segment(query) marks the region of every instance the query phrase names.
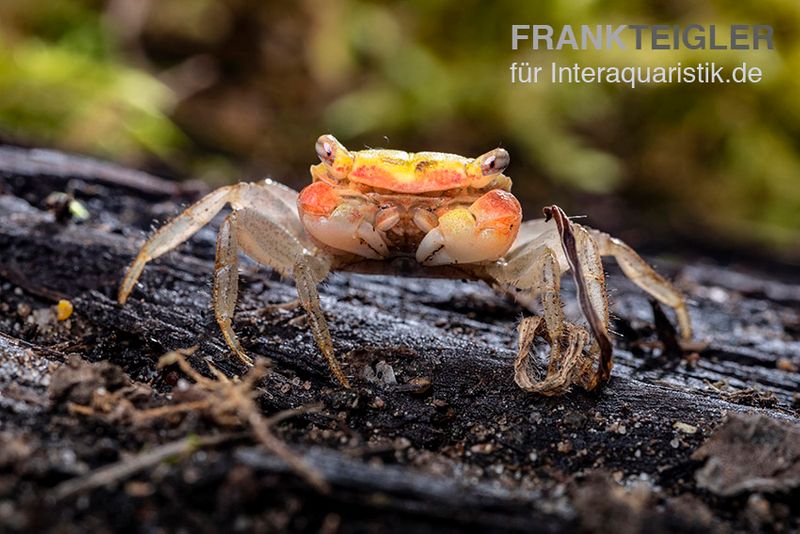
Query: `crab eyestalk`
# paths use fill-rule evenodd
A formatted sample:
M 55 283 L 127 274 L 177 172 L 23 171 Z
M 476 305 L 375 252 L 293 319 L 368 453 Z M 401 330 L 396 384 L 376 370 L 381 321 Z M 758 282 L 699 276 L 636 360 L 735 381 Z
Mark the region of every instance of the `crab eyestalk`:
M 510 162 L 510 157 L 507 151 L 501 148 L 497 148 L 480 156 L 474 160 L 468 165 L 467 172 L 472 178 L 470 186 L 476 188 L 481 188 L 485 187 L 504 172 Z
M 354 158 L 350 152 L 333 136 L 328 133 L 319 137 L 315 146 L 317 154 L 321 161 L 321 165 L 325 170 L 328 177 L 335 181 L 343 180 L 350 172 L 354 162 Z M 315 169 L 321 166 L 312 166 L 312 174 L 314 174 Z

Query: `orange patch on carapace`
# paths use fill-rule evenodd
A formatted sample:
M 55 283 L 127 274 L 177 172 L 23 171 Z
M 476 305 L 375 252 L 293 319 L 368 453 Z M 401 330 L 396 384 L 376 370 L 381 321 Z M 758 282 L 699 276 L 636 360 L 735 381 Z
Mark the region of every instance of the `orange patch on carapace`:
M 434 190 L 444 190 L 459 187 L 466 185 L 467 178 L 464 172 L 447 169 L 433 169 L 424 172 L 420 177 L 422 182 L 427 186 L 431 186 L 435 188 Z
M 323 182 L 314 182 L 301 191 L 298 198 L 298 206 L 301 213 L 306 213 L 315 215 L 326 216 L 330 215 L 340 203 L 340 199 L 331 186 Z

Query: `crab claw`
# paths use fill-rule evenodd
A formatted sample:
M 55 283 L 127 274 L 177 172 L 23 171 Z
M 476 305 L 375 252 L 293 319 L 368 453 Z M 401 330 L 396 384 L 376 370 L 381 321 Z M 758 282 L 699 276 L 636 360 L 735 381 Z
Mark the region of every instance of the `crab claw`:
M 416 258 L 419 263 L 430 266 L 498 260 L 507 252 L 517 236 L 522 217 L 520 204 L 512 194 L 503 190 L 495 189 L 483 195 L 467 208 L 455 208 L 440 216 L 438 226 L 428 232 L 421 242 L 416 253 Z
M 371 259 L 381 259 L 388 256 L 388 249 L 380 233 L 367 220 L 372 208 L 359 197 L 341 197 L 332 186 L 323 182 L 315 182 L 302 190 L 298 198 L 298 212 L 305 228 L 317 241 L 331 248 L 353 253 Z

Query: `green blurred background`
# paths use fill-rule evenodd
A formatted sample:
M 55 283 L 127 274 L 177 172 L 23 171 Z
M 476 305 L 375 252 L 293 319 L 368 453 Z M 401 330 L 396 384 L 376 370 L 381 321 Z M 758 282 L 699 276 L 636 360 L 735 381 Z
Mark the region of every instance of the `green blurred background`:
M 0 4 L 0 139 L 13 144 L 57 147 L 102 157 L 177 178 L 199 178 L 214 185 L 269 175 L 298 188 L 308 180 L 308 166 L 315 162 L 314 141 L 320 133 L 331 132 L 351 148 L 385 147 L 478 155 L 496 146 L 505 146 L 512 154 L 511 176 L 529 217 L 537 217 L 543 204 L 556 202 L 573 214 L 586 214 L 591 225 L 618 233 L 636 245 L 706 252 L 733 250 L 800 263 L 800 4 L 796 0 L 624 1 L 409 1 L 397 3 L 350 0 L 279 2 L 256 0 L 3 0 Z M 776 51 L 511 51 L 510 26 L 516 24 L 714 23 L 725 27 L 732 23 L 771 24 L 775 30 Z M 750 85 L 678 85 L 629 88 L 607 85 L 511 85 L 508 67 L 514 61 L 625 65 L 665 65 L 706 60 L 732 67 L 743 61 L 763 68 L 764 82 Z

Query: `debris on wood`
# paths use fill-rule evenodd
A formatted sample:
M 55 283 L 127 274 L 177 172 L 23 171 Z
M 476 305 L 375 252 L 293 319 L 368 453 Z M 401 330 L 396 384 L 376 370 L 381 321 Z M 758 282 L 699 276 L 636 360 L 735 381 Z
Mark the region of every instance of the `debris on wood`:
M 124 308 L 114 301 L 120 276 L 154 221 L 164 221 L 202 192 L 113 165 L 53 152 L 0 147 L 0 523 L 9 531 L 149 529 L 153 530 L 206 529 L 338 531 L 572 531 L 576 529 L 623 532 L 800 530 L 797 480 L 800 373 L 800 278 L 741 267 L 717 267 L 708 262 L 674 263 L 652 260 L 689 295 L 696 343 L 675 345 L 668 318 L 657 315 L 641 292 L 609 265 L 608 284 L 614 291 L 615 366 L 610 382 L 600 393 L 573 392 L 546 399 L 522 391 L 514 382 L 516 323 L 528 309 L 475 283 L 334 274 L 321 289 L 322 304 L 330 323 L 335 348 L 355 388 L 345 392 L 333 382 L 297 307 L 282 304 L 297 298 L 291 283 L 246 261 L 242 265 L 237 331 L 247 352 L 270 360 L 269 372 L 250 370 L 231 357 L 209 306 L 217 220 L 175 251 L 151 263 Z M 88 220 L 57 219 L 46 198 L 66 190 L 92 215 Z M 564 279 L 565 301 L 575 288 Z
M 723 497 L 729 497 L 744 493 L 765 493 L 786 492 L 800 488 L 800 426 L 787 424 L 761 414 L 740 415 L 732 414 L 692 456 L 693 460 L 705 460 L 705 465 L 695 474 L 699 486 Z

